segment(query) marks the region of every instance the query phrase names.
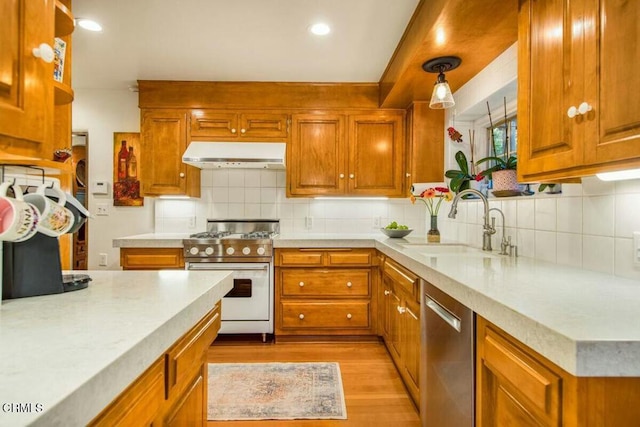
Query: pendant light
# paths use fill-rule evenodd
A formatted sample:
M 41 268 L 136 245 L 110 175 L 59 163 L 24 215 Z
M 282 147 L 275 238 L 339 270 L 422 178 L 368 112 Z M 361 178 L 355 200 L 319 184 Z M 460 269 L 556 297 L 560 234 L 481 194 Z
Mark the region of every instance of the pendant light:
M 455 104 L 452 93 L 444 74 L 445 71 L 453 70 L 459 66 L 461 62 L 461 58 L 454 56 L 446 56 L 432 59 L 425 62 L 422 66 L 424 71 L 432 73 L 438 73 L 437 79 L 434 85 L 432 96 L 430 102 L 429 107 L 433 109 L 444 109 L 453 107 Z

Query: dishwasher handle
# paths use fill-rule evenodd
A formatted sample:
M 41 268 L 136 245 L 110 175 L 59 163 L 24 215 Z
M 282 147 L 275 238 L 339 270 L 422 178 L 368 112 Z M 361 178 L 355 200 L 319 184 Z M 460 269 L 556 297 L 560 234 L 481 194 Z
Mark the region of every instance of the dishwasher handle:
M 426 306 L 434 312 L 443 320 L 458 332 L 461 332 L 461 322 L 459 318 L 454 315 L 448 310 L 434 299 L 427 294 L 425 295 Z

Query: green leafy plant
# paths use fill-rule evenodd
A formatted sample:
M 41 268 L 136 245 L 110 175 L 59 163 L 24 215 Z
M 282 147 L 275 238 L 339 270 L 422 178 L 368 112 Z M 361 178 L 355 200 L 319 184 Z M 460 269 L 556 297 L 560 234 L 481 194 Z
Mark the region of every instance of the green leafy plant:
M 452 191 L 456 193 L 469 188 L 470 181 L 476 178 L 469 173 L 469 168 L 466 156 L 463 151 L 458 151 L 455 155 L 455 159 L 460 169 L 459 170 L 453 169 L 445 171 L 445 177 L 450 178 L 449 186 Z
M 507 158 L 506 160 L 500 157 L 494 156 L 486 157 L 477 161 L 476 164 L 479 164 L 487 162 L 494 161 L 495 164 L 481 172 L 481 176 L 485 176 L 491 179 L 492 173 L 497 171 L 504 170 L 517 170 L 517 157 L 514 155 Z

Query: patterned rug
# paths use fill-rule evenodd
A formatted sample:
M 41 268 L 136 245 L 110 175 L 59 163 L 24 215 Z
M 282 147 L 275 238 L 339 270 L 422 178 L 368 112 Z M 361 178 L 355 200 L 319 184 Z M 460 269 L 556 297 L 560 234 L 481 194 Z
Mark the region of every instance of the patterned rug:
M 346 409 L 339 363 L 251 363 L 237 364 L 209 363 L 208 368 L 208 420 L 309 419 L 346 419 Z

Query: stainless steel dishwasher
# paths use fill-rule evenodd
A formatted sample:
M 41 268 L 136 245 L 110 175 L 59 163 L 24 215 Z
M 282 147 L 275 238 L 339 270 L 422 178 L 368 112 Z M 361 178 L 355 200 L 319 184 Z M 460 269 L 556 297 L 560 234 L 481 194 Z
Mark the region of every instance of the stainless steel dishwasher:
M 424 280 L 421 284 L 423 298 L 421 312 L 423 321 L 422 332 L 420 402 L 422 425 L 426 427 L 474 427 L 475 348 L 474 341 L 475 319 L 471 310 Z

